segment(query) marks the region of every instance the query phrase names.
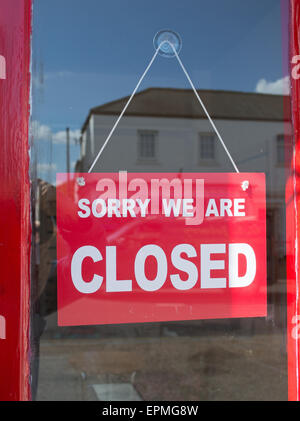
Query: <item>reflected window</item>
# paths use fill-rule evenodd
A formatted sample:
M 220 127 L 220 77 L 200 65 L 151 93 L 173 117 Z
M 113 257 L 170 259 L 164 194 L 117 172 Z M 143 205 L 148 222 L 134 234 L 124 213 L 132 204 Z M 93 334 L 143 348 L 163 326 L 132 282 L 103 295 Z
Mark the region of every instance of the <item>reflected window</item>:
M 147 130 L 143 131 L 139 131 L 138 134 L 138 158 L 139 160 L 148 161 L 153 161 L 157 159 L 157 144 L 158 132 L 156 131 L 152 131 Z
M 199 151 L 200 157 L 199 155 L 200 160 L 215 160 L 215 138 L 214 134 L 200 134 L 199 137 Z

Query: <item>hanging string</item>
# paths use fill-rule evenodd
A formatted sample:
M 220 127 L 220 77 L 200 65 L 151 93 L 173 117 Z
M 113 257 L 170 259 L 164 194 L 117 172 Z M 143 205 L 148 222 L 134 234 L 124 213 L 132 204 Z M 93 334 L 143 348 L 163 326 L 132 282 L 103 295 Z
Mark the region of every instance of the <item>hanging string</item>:
M 88 171 L 88 173 L 90 173 L 94 167 L 96 163 L 100 157 L 107 144 L 114 132 L 118 124 L 123 116 L 125 112 L 132 100 L 136 92 L 144 78 L 148 72 L 154 61 L 161 47 L 161 45 L 165 42 L 162 42 L 157 49 L 154 54 L 144 72 L 138 82 L 135 88 L 122 111 L 111 130 L 100 150 Z
M 168 43 L 171 47 L 178 62 L 191 86 L 194 93 L 196 97 L 207 117 L 219 140 L 231 162 L 236 172 L 239 173 L 238 168 L 234 161 L 219 132 L 209 114 L 194 85 L 175 48 L 169 41 L 165 40 L 159 45 L 150 61 L 132 93 L 115 123 L 106 139 L 93 162 L 88 171 L 89 174 L 93 169 L 114 132 L 125 112 L 132 100 L 136 92 L 152 65 L 160 49 L 163 44 Z

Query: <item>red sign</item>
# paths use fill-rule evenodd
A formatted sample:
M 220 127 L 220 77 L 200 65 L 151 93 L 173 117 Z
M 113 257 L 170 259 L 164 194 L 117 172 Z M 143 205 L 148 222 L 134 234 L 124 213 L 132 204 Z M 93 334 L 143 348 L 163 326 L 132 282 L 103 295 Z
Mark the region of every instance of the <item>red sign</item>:
M 219 318 L 266 316 L 266 251 L 265 174 L 207 173 L 121 173 L 57 174 L 57 226 L 58 322 L 60 326 L 75 325 L 165 321 Z

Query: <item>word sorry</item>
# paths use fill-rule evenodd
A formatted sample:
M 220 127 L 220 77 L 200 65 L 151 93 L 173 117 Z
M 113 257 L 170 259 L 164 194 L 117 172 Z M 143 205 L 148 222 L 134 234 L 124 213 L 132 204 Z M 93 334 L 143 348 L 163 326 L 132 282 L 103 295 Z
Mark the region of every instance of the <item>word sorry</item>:
M 114 215 L 117 217 L 135 217 L 139 214 L 144 217 L 148 214 L 148 210 L 150 199 L 146 199 L 144 202 L 140 199 L 124 199 L 121 201 L 117 199 L 107 199 L 107 204 L 104 199 L 97 198 L 91 203 L 88 199 L 84 198 L 78 201 L 78 206 L 80 210 L 78 214 L 80 218 L 88 218 L 91 214 L 97 218 L 101 218 L 105 216 L 111 217 Z M 209 199 L 205 213 L 205 217 L 214 216 L 214 217 L 235 216 L 245 216 L 245 198 L 237 198 L 232 200 L 227 198 L 225 199 Z M 194 218 L 194 199 L 162 199 L 162 214 L 168 217 L 173 216 L 177 217 L 181 215 L 187 218 Z
M 235 199 L 222 198 L 218 199 L 210 198 L 206 206 L 204 199 L 204 188 L 205 180 L 200 178 L 190 178 L 181 179 L 176 177 L 172 179 L 164 178 L 153 178 L 146 180 L 143 178 L 133 178 L 128 182 L 126 171 L 121 171 L 117 181 L 111 178 L 102 178 L 97 182 L 96 190 L 100 194 L 95 200 L 91 201 L 87 198 L 81 198 L 78 202 L 78 216 L 81 218 L 87 218 L 91 216 L 97 218 L 117 216 L 118 217 L 135 217 L 139 215 L 144 218 L 147 214 L 156 215 L 163 215 L 167 217 L 184 217 L 186 225 L 198 225 L 202 223 L 205 217 L 221 217 L 228 216 L 230 217 L 245 216 L 246 198 L 233 198 Z

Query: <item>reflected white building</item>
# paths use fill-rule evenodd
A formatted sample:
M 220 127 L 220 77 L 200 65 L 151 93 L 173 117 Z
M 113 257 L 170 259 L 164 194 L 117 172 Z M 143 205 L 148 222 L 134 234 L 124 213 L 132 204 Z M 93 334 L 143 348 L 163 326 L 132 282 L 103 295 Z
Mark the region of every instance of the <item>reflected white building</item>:
M 217 172 L 235 172 L 229 159 L 192 90 L 164 88 L 150 88 L 136 94 L 92 172 L 101 172 L 125 170 L 134 172 L 145 171 L 162 172 L 166 171 Z M 284 217 L 285 165 L 285 145 L 288 139 L 283 137 L 289 128 L 289 123 L 284 121 L 283 115 L 288 115 L 288 110 L 283 109 L 285 96 L 226 91 L 199 90 L 198 92 L 232 156 L 240 172 L 265 172 L 267 182 L 267 224 L 269 243 L 269 256 L 275 255 L 284 257 L 285 235 Z M 91 109 L 82 128 L 81 147 L 81 157 L 76 166 L 76 171 L 87 172 L 118 117 L 126 104 L 128 97 L 120 99 Z M 269 278 L 274 280 L 283 277 L 283 266 L 279 261 L 268 268 Z
M 216 136 L 205 114 L 191 90 L 160 88 L 151 88 L 136 94 L 93 171 L 103 171 L 125 169 L 129 171 L 138 171 L 146 169 L 161 171 L 234 171 L 232 166 L 224 150 Z M 284 167 L 284 151 L 283 136 L 284 132 L 283 115 L 283 96 L 224 91 L 198 91 L 202 99 L 240 170 L 244 172 L 263 171 L 272 176 L 272 191 L 276 190 L 276 184 L 279 180 Z M 91 109 L 82 128 L 80 167 L 85 171 L 89 168 L 105 140 L 128 99 L 127 97 Z

